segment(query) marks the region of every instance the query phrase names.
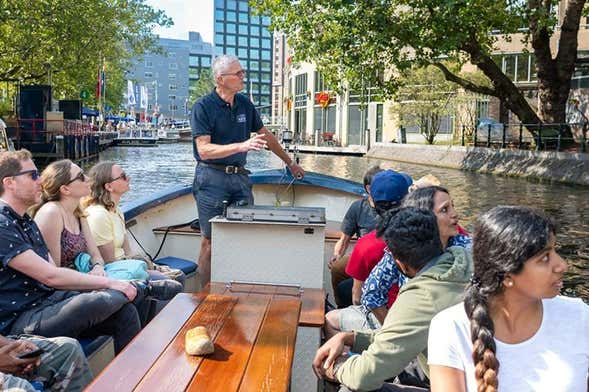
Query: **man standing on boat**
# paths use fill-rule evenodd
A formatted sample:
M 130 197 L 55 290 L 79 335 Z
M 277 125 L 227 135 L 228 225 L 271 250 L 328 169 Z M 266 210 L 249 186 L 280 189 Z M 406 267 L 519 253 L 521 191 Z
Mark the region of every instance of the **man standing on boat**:
M 293 161 L 274 136 L 264 125 L 252 102 L 245 95 L 238 93 L 244 89 L 245 73 L 237 57 L 230 55 L 223 55 L 215 58 L 212 65 L 215 87 L 211 93 L 200 98 L 192 108 L 191 121 L 194 157 L 198 161 L 193 184 L 193 194 L 196 200 L 202 239 L 198 263 L 202 288 L 210 281 L 211 247 L 211 225 L 209 220 L 215 216 L 222 214 L 225 200 L 230 204 L 239 203 L 253 204 L 252 184 L 245 166 L 248 151 L 257 151 L 266 147 L 283 160 L 295 178 L 302 179 L 305 173 L 303 169 Z M 249 137 L 255 132 L 255 136 Z

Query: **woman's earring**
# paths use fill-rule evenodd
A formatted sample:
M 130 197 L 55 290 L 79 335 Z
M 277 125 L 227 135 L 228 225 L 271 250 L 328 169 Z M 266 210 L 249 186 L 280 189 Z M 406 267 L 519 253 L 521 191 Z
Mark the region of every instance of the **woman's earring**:
M 508 287 L 512 287 L 513 285 L 513 281 L 506 281 L 506 286 Z

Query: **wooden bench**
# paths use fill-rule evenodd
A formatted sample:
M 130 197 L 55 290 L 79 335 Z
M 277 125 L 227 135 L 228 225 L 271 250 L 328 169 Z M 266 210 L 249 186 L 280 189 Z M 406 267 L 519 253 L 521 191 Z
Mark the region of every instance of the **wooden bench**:
M 225 284 L 213 283 L 197 294 L 178 294 L 150 323 L 110 364 L 88 387 L 86 391 L 142 391 L 161 390 L 168 391 L 288 391 L 290 387 L 291 369 L 294 357 L 297 328 L 302 323 L 319 326 L 323 324 L 323 289 L 305 289 L 301 296 L 296 289 L 273 286 L 233 285 L 228 288 Z M 184 353 L 184 342 L 186 331 L 198 325 L 205 325 L 215 344 L 215 352 L 209 356 L 203 357 L 190 356 Z

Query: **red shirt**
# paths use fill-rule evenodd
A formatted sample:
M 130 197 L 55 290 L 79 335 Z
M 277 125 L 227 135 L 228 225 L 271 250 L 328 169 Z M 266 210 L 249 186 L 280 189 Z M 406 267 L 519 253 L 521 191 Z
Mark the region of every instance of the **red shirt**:
M 383 257 L 386 244 L 382 239 L 376 237 L 376 231 L 372 230 L 357 241 L 355 245 L 345 270 L 348 275 L 356 280 L 365 281 L 374 267 L 380 260 Z

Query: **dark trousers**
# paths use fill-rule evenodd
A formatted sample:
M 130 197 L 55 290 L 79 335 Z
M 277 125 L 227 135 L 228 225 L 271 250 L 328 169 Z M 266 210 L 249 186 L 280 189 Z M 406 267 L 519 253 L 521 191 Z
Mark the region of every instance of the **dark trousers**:
M 115 290 L 97 290 L 89 292 L 63 291 L 56 291 L 44 301 L 34 308 L 22 313 L 12 326 L 11 334 L 31 334 L 49 337 L 65 336 L 74 338 L 83 337 L 95 337 L 103 335 L 112 335 L 116 353 L 120 352 L 125 346 L 140 331 L 141 327 L 139 316 L 136 307 L 128 301 L 127 297 L 122 292 Z

